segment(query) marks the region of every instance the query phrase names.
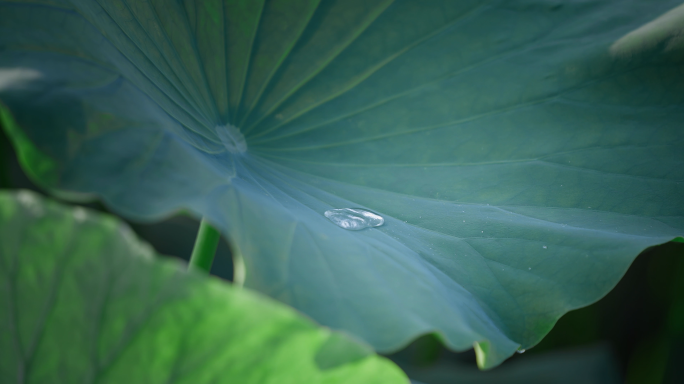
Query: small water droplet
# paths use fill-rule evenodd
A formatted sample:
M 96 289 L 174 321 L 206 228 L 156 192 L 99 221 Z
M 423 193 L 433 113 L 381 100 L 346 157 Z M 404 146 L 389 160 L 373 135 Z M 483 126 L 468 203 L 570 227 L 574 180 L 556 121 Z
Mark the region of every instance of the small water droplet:
M 465 223 L 465 220 L 462 221 Z
M 528 267 L 528 270 L 531 270 L 531 267 Z
M 520 354 L 522 354 L 526 352 L 526 350 L 521 348 L 522 349 L 518 349 L 516 352 Z
M 545 245 L 544 244 L 543 249 L 547 249 L 547 246 Z
M 40 216 L 44 214 L 42 206 L 40 202 L 34 193 L 22 190 L 17 193 L 17 199 L 23 206 L 27 208 L 30 213 L 36 216 Z
M 334 209 L 326 211 L 324 214 L 327 218 L 335 224 L 344 229 L 351 230 L 360 230 L 369 227 L 376 227 L 381 226 L 384 222 L 383 217 L 377 214 L 367 210 L 359 208 L 343 208 L 341 209 Z
M 17 200 L 25 206 L 30 206 L 38 203 L 37 200 L 33 194 L 33 193 L 26 191 L 22 190 L 17 193 Z
M 72 213 L 74 218 L 77 222 L 81 222 L 85 221 L 87 217 L 87 213 L 86 210 L 81 207 L 76 207 L 73 211 Z

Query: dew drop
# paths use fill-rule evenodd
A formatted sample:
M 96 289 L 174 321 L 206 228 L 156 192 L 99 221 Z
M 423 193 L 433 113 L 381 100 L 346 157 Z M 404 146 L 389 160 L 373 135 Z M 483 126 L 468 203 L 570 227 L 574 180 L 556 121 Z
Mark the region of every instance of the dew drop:
M 324 214 L 327 218 L 335 224 L 344 229 L 351 230 L 361 230 L 368 227 L 377 227 L 382 225 L 384 221 L 383 217 L 377 214 L 367 210 L 359 208 L 343 208 L 341 209 L 334 209 L 326 211 Z
M 543 249 L 547 249 L 547 246 L 545 245 L 544 244 Z
M 42 206 L 40 202 L 34 193 L 22 190 L 17 193 L 17 200 L 26 208 L 27 208 L 30 213 L 36 216 L 41 216 L 44 214 Z
M 36 198 L 31 192 L 25 191 L 22 190 L 17 193 L 17 200 L 22 204 L 27 207 L 38 204 L 38 202 Z
M 86 210 L 81 207 L 76 207 L 72 212 L 72 214 L 74 218 L 77 222 L 81 222 L 85 221 L 87 217 L 87 213 Z
M 521 348 L 522 349 L 518 349 L 516 352 L 520 354 L 522 354 L 526 352 L 526 350 Z

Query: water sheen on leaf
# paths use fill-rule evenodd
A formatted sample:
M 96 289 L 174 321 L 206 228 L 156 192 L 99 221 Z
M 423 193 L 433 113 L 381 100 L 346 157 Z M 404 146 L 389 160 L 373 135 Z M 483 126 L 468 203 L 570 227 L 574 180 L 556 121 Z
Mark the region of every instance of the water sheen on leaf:
M 133 218 L 152 220 L 186 207 L 216 223 L 243 255 L 247 269 L 246 285 L 291 305 L 325 325 L 353 333 L 380 351 L 397 350 L 421 333 L 438 332 L 452 350 L 476 348 L 481 367 L 494 367 L 517 350 L 535 346 L 564 312 L 592 303 L 610 291 L 642 249 L 684 235 L 684 130 L 683 53 L 666 24 L 667 49 L 650 37 L 626 56 L 611 51 L 644 34 L 639 29 L 679 6 L 679 1 L 611 0 L 564 2 L 554 0 L 466 1 L 432 0 L 285 0 L 257 1 L 47 0 L 39 2 L 0 2 L 0 99 L 7 107 L 5 125 L 29 173 L 47 189 L 100 195 L 113 210 Z M 384 217 L 383 226 L 351 232 L 334 225 L 323 214 L 341 206 L 367 209 Z M 235 126 L 245 138 L 246 152 L 228 149 L 217 128 Z
M 151 247 L 138 241 L 127 226 L 118 220 L 79 208 L 74 209 L 44 200 L 36 194 L 21 190 L 17 193 L 0 192 L 0 294 L 0 328 L 3 332 L 0 342 L 0 382 L 7 383 L 251 383 L 408 383 L 401 370 L 386 359 L 376 356 L 370 348 L 336 332 L 321 328 L 286 306 L 248 291 L 187 271 L 181 263 L 157 258 Z

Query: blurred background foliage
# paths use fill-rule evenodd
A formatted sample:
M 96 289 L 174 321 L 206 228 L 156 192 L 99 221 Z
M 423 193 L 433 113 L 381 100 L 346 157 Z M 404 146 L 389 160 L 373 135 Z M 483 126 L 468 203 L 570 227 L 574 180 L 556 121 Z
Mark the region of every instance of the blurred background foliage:
M 616 287 L 606 297 L 590 306 L 573 311 L 561 318 L 551 332 L 540 344 L 522 354 L 517 354 L 502 365 L 490 371 L 482 372 L 477 369 L 474 351 L 456 353 L 444 349 L 438 335 L 426 335 L 416 340 L 402 350 L 388 356 L 407 372 L 415 384 L 488 383 L 650 383 L 680 383 L 684 374 L 684 348 L 678 347 L 684 343 L 684 249 L 684 243 L 667 243 L 642 252 Z M 199 223 L 196 219 L 182 212 L 161 222 L 153 223 L 129 223 L 138 235 L 151 244 L 160 253 L 188 259 L 191 253 Z M 43 193 L 23 173 L 4 132 L 0 128 L 0 189 L 29 189 Z M 221 241 L 211 273 L 227 280 L 232 280 L 232 261 L 229 243 Z M 85 206 L 108 213 L 107 207 L 98 201 Z

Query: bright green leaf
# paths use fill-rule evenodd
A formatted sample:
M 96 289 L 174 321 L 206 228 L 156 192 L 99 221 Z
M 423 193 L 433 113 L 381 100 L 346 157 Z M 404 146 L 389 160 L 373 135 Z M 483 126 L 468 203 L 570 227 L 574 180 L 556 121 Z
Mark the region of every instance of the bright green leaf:
M 138 241 L 127 226 L 118 220 L 80 208 L 70 208 L 45 200 L 33 193 L 22 191 L 16 193 L 0 192 L 0 330 L 0 382 L 7 383 L 296 383 L 399 383 L 408 381 L 400 370 L 389 361 L 374 354 L 370 347 L 360 344 L 339 333 L 320 328 L 291 309 L 261 296 L 187 270 L 180 262 L 158 259 L 149 246 Z
M 494 367 L 518 348 L 534 347 L 564 312 L 594 302 L 611 290 L 640 251 L 684 235 L 684 129 L 683 55 L 669 15 L 679 15 L 679 1 L 607 0 L 566 2 L 551 0 L 472 1 L 408 0 L 250 2 L 45 0 L 40 2 L 0 2 L 0 96 L 17 123 L 5 122 L 27 170 L 50 190 L 97 194 L 118 213 L 139 219 L 155 219 L 185 207 L 217 224 L 243 256 L 247 271 L 245 285 L 291 305 L 325 325 L 354 333 L 381 351 L 396 350 L 421 333 L 438 332 L 451 349 L 464 350 L 476 344 L 481 367 Z M 322 214 L 330 208 L 366 208 L 384 216 L 384 226 L 351 232 L 335 226 Z M 635 35 L 639 40 L 627 56 L 614 50 Z M 245 138 L 247 151 L 237 150 L 241 137 L 225 125 L 234 124 Z

